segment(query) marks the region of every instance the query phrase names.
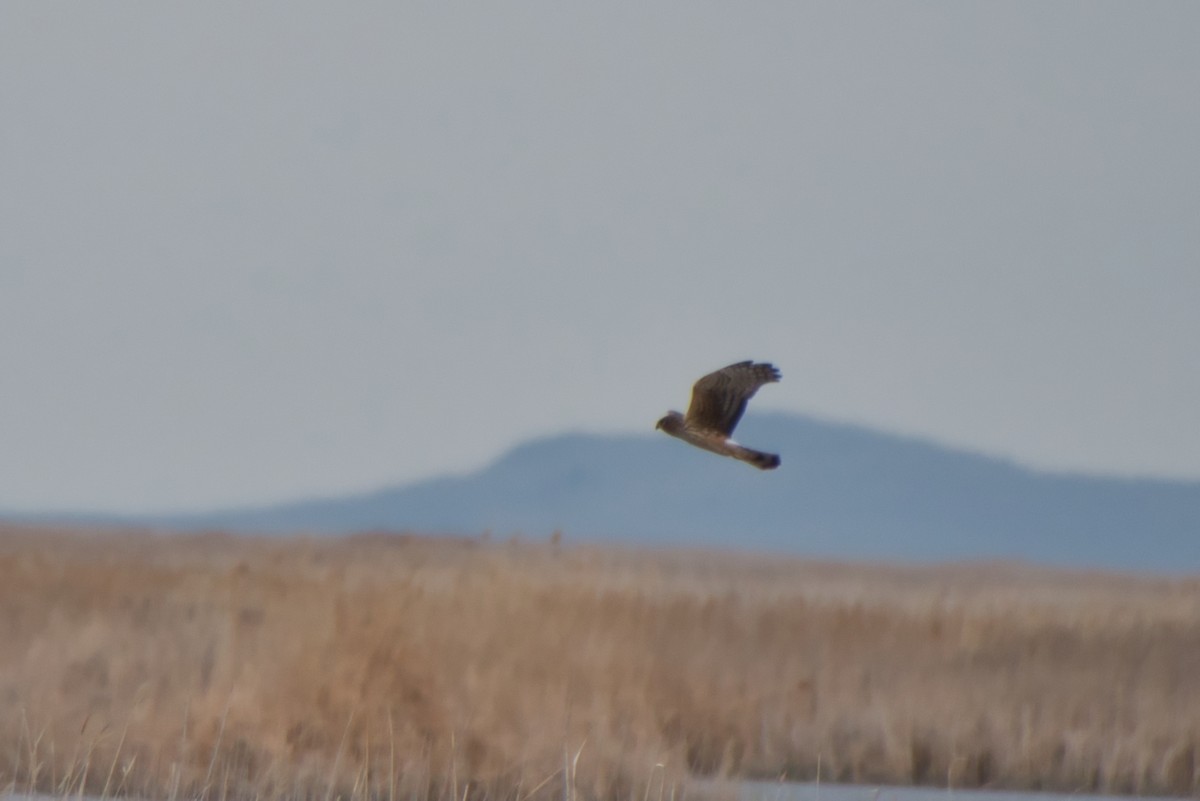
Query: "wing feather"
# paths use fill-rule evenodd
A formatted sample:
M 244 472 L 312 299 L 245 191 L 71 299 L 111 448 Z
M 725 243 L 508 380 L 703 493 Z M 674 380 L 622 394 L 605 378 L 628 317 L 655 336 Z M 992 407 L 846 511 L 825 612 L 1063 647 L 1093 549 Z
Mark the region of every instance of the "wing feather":
M 768 363 L 756 363 L 749 360 L 733 364 L 704 376 L 694 384 L 691 401 L 685 419 L 688 424 L 698 428 L 719 433 L 727 437 L 731 434 L 744 413 L 749 400 L 762 385 L 779 381 L 781 376 L 777 368 Z

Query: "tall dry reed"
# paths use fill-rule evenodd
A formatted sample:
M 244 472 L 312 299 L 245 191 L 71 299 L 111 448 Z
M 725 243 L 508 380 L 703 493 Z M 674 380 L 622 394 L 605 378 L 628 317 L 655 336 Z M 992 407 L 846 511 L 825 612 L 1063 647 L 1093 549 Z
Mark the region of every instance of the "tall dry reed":
M 686 776 L 736 776 L 1194 795 L 1200 788 L 1200 581 L 1048 571 L 1014 564 L 887 567 L 681 551 L 658 552 L 377 535 L 335 540 L 62 531 L 0 527 L 0 788 L 155 797 L 365 799 L 670 798 Z

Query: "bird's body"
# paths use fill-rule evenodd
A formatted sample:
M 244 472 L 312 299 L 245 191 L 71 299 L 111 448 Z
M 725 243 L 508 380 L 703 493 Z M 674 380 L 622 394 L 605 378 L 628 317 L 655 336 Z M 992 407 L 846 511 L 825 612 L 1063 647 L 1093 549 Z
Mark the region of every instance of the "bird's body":
M 694 384 L 691 401 L 686 415 L 672 410 L 657 422 L 657 428 L 690 444 L 715 453 L 744 461 L 760 469 L 774 469 L 780 465 L 780 456 L 747 448 L 733 441 L 731 436 L 750 399 L 762 385 L 779 381 L 781 374 L 772 364 L 745 361 L 733 364 L 702 377 Z

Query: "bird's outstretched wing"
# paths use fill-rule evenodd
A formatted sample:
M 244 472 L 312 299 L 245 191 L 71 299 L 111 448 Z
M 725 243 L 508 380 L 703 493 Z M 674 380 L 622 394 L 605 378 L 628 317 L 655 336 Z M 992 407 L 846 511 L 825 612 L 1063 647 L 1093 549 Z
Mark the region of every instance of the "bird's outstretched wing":
M 730 365 L 704 376 L 694 384 L 691 401 L 686 416 L 686 421 L 689 426 L 719 433 L 729 437 L 744 413 L 747 403 L 760 387 L 768 383 L 778 382 L 781 377 L 779 370 L 769 363 L 755 363 L 749 360 Z

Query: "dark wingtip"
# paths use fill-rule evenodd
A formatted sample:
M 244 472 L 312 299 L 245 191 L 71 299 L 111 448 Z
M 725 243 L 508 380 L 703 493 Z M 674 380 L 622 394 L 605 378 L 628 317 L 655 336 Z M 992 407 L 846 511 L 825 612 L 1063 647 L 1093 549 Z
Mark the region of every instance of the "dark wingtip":
M 781 464 L 781 460 L 779 456 L 774 454 L 764 454 L 758 465 L 762 470 L 770 470 L 778 468 Z

